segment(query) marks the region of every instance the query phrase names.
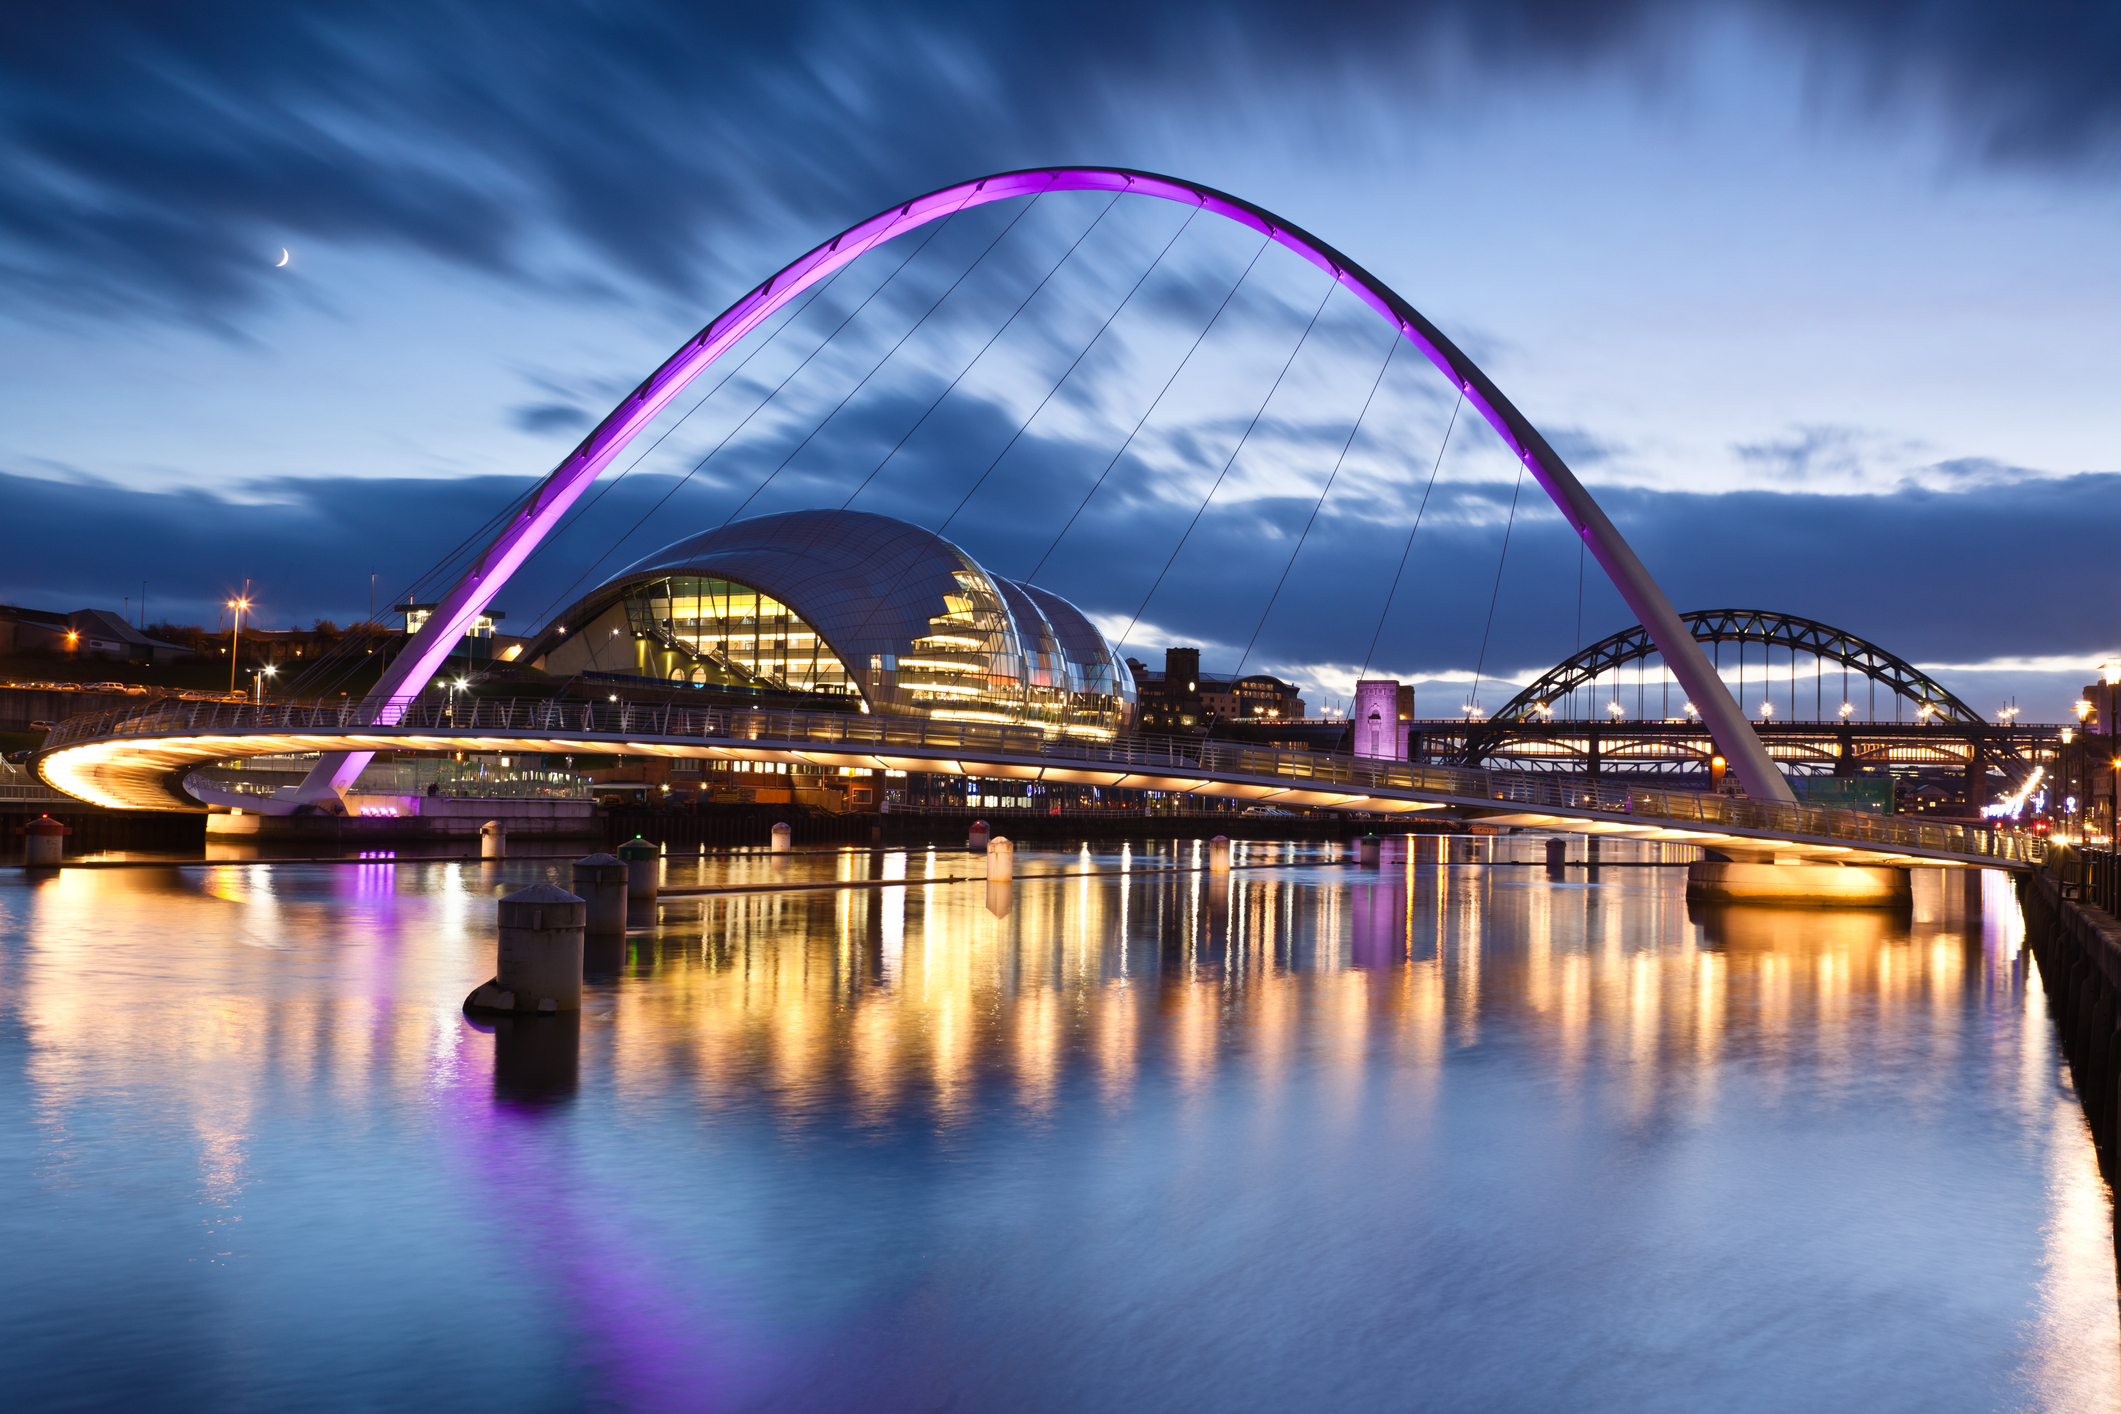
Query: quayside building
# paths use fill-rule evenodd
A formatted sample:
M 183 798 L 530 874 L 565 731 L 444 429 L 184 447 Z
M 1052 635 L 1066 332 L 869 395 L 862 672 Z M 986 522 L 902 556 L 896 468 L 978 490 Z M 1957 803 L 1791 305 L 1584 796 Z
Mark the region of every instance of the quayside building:
M 1037 726 L 1055 736 L 1109 739 L 1129 729 L 1136 704 L 1136 687 L 1126 665 L 1077 606 L 1049 591 L 992 574 L 957 545 L 928 530 L 880 514 L 812 509 L 744 520 L 674 543 L 634 564 L 556 617 L 516 659 L 555 677 L 605 676 L 695 687 L 882 715 Z

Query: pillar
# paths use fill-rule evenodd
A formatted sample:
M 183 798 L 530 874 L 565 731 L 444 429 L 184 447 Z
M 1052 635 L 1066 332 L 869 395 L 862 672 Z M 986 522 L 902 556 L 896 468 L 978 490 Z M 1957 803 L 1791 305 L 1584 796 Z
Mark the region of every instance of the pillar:
M 1360 866 L 1378 866 L 1381 860 L 1381 842 L 1377 836 L 1370 834 L 1358 838 L 1356 842 L 1357 861 Z
M 1545 843 L 1545 858 L 1546 866 L 1550 874 L 1558 875 L 1567 863 L 1567 841 L 1560 837 L 1551 837 Z
M 38 819 L 20 827 L 19 832 L 25 836 L 25 866 L 32 869 L 60 867 L 63 859 L 63 839 L 71 831 L 69 827 L 43 814 Z
M 1352 724 L 1352 751 L 1356 757 L 1389 760 L 1402 759 L 1406 737 L 1399 720 L 1400 684 L 1395 680 L 1365 680 L 1357 683 Z
M 657 897 L 660 868 L 659 853 L 655 845 L 638 836 L 619 847 L 616 855 L 626 865 L 626 895 L 629 903 L 653 903 Z
M 792 845 L 792 828 L 787 822 L 775 823 L 771 830 L 771 843 L 770 847 L 773 852 L 788 852 Z
M 976 820 L 971 827 L 968 836 L 968 847 L 975 852 L 984 852 L 988 847 L 990 836 L 990 826 L 983 820 Z
M 1211 874 L 1227 874 L 1231 868 L 1231 843 L 1227 837 L 1219 835 L 1209 840 L 1208 859 L 1208 867 Z
M 598 853 L 578 859 L 572 867 L 573 891 L 586 902 L 585 932 L 594 936 L 623 936 L 626 924 L 627 865 L 610 854 Z
M 506 853 L 505 838 L 505 828 L 499 820 L 490 820 L 480 827 L 481 859 L 494 860 L 505 858 Z
M 1013 843 L 1005 837 L 996 836 L 986 845 L 987 877 L 991 880 L 1009 880 L 1013 873 Z
M 466 1009 L 524 1012 L 580 1012 L 586 904 L 584 900 L 552 884 L 540 883 L 499 901 L 496 977 L 477 988 L 465 1002 Z

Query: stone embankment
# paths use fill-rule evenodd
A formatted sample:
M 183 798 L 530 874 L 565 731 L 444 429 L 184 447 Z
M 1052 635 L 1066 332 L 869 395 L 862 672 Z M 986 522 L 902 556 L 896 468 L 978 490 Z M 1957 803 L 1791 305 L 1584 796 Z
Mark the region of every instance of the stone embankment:
M 2101 1165 L 2112 1179 L 2116 1149 L 2117 1106 L 2121 1106 L 2121 1033 L 2117 1033 L 2117 1019 L 2121 1019 L 2121 921 L 2084 896 L 2085 860 L 2078 851 L 2052 847 L 2042 870 L 2017 876 L 2028 927 L 2028 941 L 2039 967 L 2079 1097 L 2098 1148 Z

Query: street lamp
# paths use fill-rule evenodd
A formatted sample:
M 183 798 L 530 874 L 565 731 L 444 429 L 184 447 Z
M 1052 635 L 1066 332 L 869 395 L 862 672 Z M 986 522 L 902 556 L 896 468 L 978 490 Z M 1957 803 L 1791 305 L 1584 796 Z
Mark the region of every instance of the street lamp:
M 246 580 L 244 593 L 227 602 L 227 606 L 235 611 L 234 627 L 232 633 L 230 655 L 231 661 L 230 691 L 235 691 L 237 680 L 237 663 L 239 656 L 240 631 L 242 615 L 251 605 L 248 595 L 249 581 Z
M 262 695 L 266 679 L 276 676 L 277 668 L 273 665 L 265 665 L 254 673 L 255 705 L 262 705 Z

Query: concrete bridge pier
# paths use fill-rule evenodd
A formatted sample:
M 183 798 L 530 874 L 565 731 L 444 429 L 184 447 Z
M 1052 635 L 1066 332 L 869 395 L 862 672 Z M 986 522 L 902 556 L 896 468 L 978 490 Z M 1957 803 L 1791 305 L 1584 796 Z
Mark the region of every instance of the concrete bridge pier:
M 580 1011 L 586 901 L 552 884 L 540 883 L 502 899 L 498 908 L 497 964 L 495 978 L 475 989 L 464 1005 L 467 1010 L 540 1013 Z
M 1741 860 L 1711 856 L 1688 865 L 1687 892 L 1688 902 L 1767 904 L 1807 907 L 1858 907 L 1909 908 L 1912 903 L 1911 873 L 1907 868 L 1884 866 L 1853 866 L 1805 861 L 1801 856 L 1786 855 L 1762 860 Z
M 577 860 L 572 867 L 572 890 L 585 901 L 584 975 L 615 975 L 623 965 L 627 924 L 627 865 L 610 854 L 596 853 Z

